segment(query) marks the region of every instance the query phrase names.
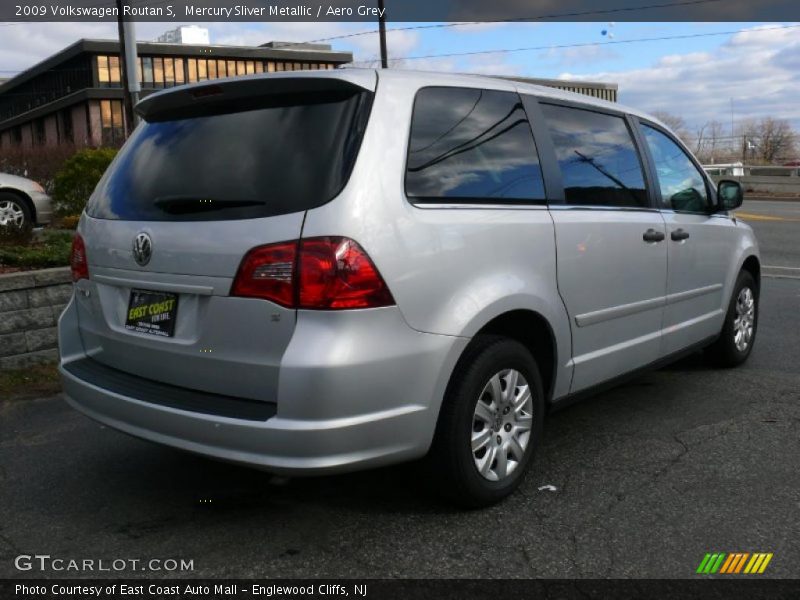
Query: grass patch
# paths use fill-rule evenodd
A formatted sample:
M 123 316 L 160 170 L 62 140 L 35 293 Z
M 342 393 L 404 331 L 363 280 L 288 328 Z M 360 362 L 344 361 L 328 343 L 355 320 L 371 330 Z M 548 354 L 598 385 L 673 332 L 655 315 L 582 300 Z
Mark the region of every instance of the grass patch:
M 68 266 L 73 234 L 67 231 L 49 231 L 45 230 L 40 235 L 36 235 L 26 244 L 24 240 L 10 239 L 4 240 L 0 245 L 0 268 L 5 267 L 24 269 L 31 269 Z
M 61 385 L 56 363 L 35 365 L 22 369 L 0 371 L 0 399 L 9 400 L 51 396 L 61 392 Z

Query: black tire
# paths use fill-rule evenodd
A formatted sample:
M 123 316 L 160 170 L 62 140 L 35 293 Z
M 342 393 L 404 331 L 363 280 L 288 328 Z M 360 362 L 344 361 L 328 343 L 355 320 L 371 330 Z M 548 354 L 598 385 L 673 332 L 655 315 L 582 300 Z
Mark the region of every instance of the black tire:
M 15 194 L 6 192 L 0 192 L 0 209 L 2 209 L 6 203 L 10 203 L 22 210 L 23 218 L 23 222 L 18 226 L 7 225 L 4 227 L 0 225 L 4 229 L 9 232 L 24 232 L 30 230 L 34 226 L 32 213 L 28 203 L 19 196 Z
M 719 367 L 728 368 L 736 367 L 744 362 L 750 354 L 755 341 L 758 323 L 759 289 L 755 280 L 749 272 L 744 270 L 739 273 L 733 292 L 720 336 L 712 345 L 707 348 L 706 353 L 711 363 Z M 753 297 L 754 307 L 754 313 L 752 327 L 752 334 L 745 348 L 737 347 L 736 339 L 737 304 L 744 289 L 749 289 Z
M 457 364 L 447 389 L 439 417 L 434 441 L 428 458 L 435 486 L 442 495 L 458 505 L 469 508 L 477 508 L 495 504 L 512 493 L 523 479 L 542 435 L 545 406 L 542 382 L 536 362 L 529 351 L 519 342 L 499 336 L 487 335 L 474 338 Z M 471 446 L 471 437 L 476 426 L 475 409 L 488 382 L 496 373 L 512 368 L 524 377 L 531 392 L 531 428 L 522 459 L 514 461 L 516 465 L 500 481 L 491 481 L 478 471 Z M 492 429 L 487 429 L 491 441 L 486 445 L 495 444 L 496 435 Z M 506 453 L 506 460 L 513 455 Z M 495 452 L 501 451 L 499 445 Z

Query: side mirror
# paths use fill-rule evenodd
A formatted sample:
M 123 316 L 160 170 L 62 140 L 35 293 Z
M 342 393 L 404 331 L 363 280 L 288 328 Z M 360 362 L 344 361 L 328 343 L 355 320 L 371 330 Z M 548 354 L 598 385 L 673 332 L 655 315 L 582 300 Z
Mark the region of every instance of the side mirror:
M 721 180 L 718 184 L 717 190 L 718 206 L 718 210 L 723 211 L 729 211 L 738 208 L 742 205 L 744 197 L 743 189 L 740 183 L 732 180 Z

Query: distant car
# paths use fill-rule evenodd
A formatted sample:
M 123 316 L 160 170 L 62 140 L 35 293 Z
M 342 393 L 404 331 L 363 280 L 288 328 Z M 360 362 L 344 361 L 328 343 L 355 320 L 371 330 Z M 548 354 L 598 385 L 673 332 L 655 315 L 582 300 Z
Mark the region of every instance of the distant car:
M 0 173 L 0 227 L 6 227 L 13 226 L 19 228 L 48 224 L 52 217 L 52 201 L 40 184 L 26 178 L 5 173 Z

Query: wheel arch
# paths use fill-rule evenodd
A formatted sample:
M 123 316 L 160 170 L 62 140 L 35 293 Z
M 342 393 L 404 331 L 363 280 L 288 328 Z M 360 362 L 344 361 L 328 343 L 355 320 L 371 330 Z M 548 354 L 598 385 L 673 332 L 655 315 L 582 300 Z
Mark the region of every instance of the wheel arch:
M 540 313 L 529 309 L 517 309 L 508 311 L 492 318 L 477 331 L 475 337 L 482 335 L 500 335 L 517 341 L 527 348 L 533 356 L 539 368 L 545 393 L 545 397 L 548 402 L 552 399 L 557 372 L 558 354 L 558 347 L 555 334 L 549 321 Z
M 751 254 L 745 258 L 740 269 L 750 273 L 753 277 L 759 289 L 761 284 L 761 265 L 759 259 L 756 255 Z

